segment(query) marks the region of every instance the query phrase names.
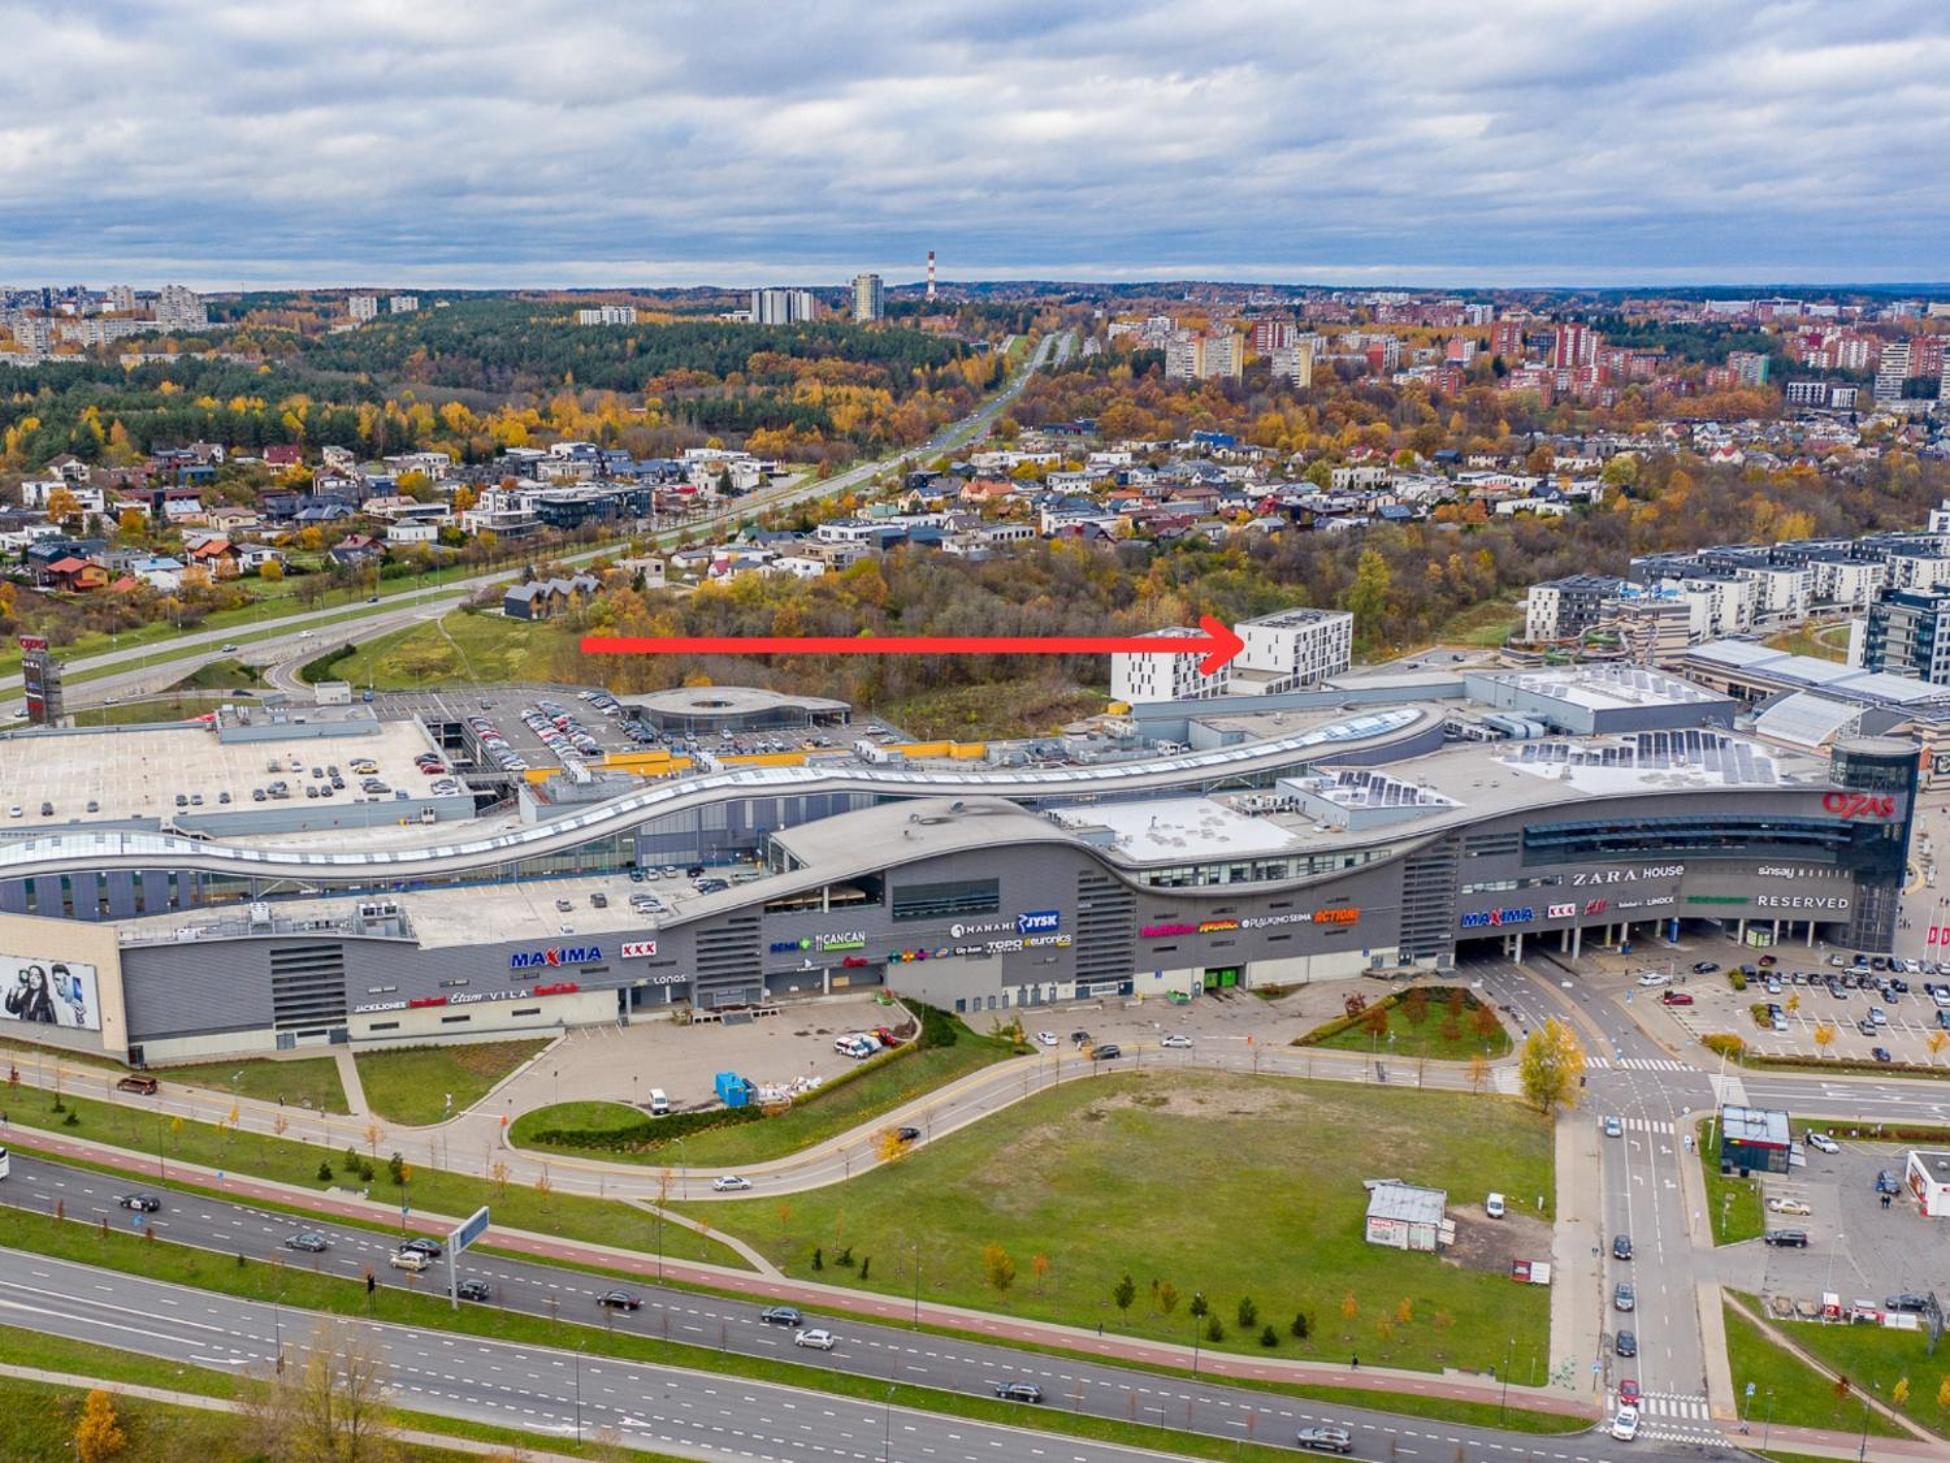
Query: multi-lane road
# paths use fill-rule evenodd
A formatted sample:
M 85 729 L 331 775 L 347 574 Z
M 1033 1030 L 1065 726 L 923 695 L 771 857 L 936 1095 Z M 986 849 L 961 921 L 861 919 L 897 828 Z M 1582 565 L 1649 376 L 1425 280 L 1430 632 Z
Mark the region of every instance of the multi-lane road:
M 277 666 L 317 656 L 327 647 L 365 641 L 446 614 L 482 588 L 509 580 L 511 571 L 504 569 L 429 589 L 388 593 L 374 604 L 352 607 L 342 605 L 274 616 L 214 631 L 199 631 L 154 644 L 114 650 L 65 662 L 67 706 L 77 708 L 161 692 L 204 664 L 229 657 L 222 647 L 233 642 L 243 647 L 237 653 L 248 665 Z M 811 475 L 743 497 L 715 513 L 693 517 L 653 535 L 661 540 L 735 523 L 754 514 L 844 492 L 907 459 L 924 460 L 954 449 L 982 435 L 1040 368 L 1068 360 L 1074 337 L 1067 333 L 1043 337 L 1034 355 L 1014 379 L 971 414 L 946 427 L 918 447 L 860 464 L 823 480 Z M 615 549 L 601 548 L 564 555 L 563 563 L 582 563 Z M 23 716 L 23 703 L 11 697 L 0 705 L 0 718 Z M 17 673 L 0 679 L 0 693 L 18 693 L 22 681 Z M 76 681 L 78 674 L 112 669 L 113 673 Z
M 997 1381 L 1031 1381 L 1043 1388 L 1048 1408 L 1111 1420 L 1145 1422 L 1222 1439 L 1285 1443 L 1304 1425 L 1347 1427 L 1363 1454 L 1452 1460 L 1458 1447 L 1490 1450 L 1504 1438 L 1492 1430 L 1432 1424 L 1357 1409 L 1329 1408 L 1274 1394 L 1017 1349 L 999 1343 L 918 1332 L 841 1315 L 807 1315 L 806 1325 L 828 1327 L 839 1339 L 831 1352 L 797 1347 L 791 1329 L 761 1323 L 759 1303 L 732 1300 L 474 1251 L 460 1261 L 461 1276 L 489 1282 L 492 1305 L 557 1321 L 672 1342 L 970 1396 L 992 1397 Z M 134 1228 L 150 1223 L 159 1238 L 229 1254 L 271 1258 L 357 1283 L 370 1273 L 380 1285 L 442 1294 L 445 1288 L 445 1262 L 417 1277 L 387 1264 L 400 1236 L 301 1218 L 57 1164 L 15 1152 L 12 1176 L 0 1185 L 0 1203 L 49 1214 L 58 1203 L 69 1221 Z M 1609 1438 L 1559 1439 L 1553 1453 L 1567 1463 L 1622 1456 Z M 465 1381 L 490 1386 L 492 1370 L 465 1360 L 473 1339 L 434 1344 Z M 78 1297 L 108 1296 L 126 1304 L 124 1277 L 102 1272 L 71 1292 Z M 284 1241 L 303 1229 L 327 1235 L 331 1248 L 316 1255 L 285 1249 Z M 119 1207 L 118 1197 L 133 1192 L 155 1193 L 165 1207 L 146 1218 Z M 619 1288 L 641 1301 L 637 1311 L 606 1311 L 596 1296 Z M 814 1394 L 796 1410 L 848 1407 L 828 1394 Z M 711 1378 L 710 1396 L 740 1391 L 746 1384 Z M 562 1346 L 575 1347 L 577 1333 L 563 1325 Z M 222 1306 L 221 1298 L 199 1296 L 196 1306 Z

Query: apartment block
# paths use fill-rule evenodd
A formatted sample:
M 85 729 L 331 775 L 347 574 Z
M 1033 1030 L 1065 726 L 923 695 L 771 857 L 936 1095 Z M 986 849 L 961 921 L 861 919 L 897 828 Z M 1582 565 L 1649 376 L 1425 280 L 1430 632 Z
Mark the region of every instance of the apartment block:
M 1950 684 L 1950 592 L 1894 590 L 1885 592 L 1869 610 L 1863 642 L 1863 664 L 1868 670 L 1916 677 L 1937 684 Z
M 1531 585 L 1526 599 L 1525 618 L 1525 639 L 1532 643 L 1573 638 L 1594 627 L 1603 617 L 1605 603 L 1618 595 L 1625 582 L 1616 576 L 1580 574 Z
M 1298 607 L 1239 623 L 1235 628 L 1246 644 L 1237 659 L 1212 676 L 1199 672 L 1199 654 L 1116 653 L 1111 658 L 1111 699 L 1133 703 L 1203 699 L 1223 695 L 1271 695 L 1309 685 L 1345 671 L 1351 663 L 1353 617 L 1349 612 Z M 1150 638 L 1165 640 L 1198 637 L 1200 631 L 1176 627 L 1154 632 Z

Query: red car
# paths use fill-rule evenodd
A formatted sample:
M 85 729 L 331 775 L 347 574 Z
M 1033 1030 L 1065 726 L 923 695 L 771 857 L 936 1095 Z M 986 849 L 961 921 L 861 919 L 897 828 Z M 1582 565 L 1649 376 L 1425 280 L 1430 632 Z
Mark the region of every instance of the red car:
M 1641 1398 L 1639 1383 L 1634 1379 L 1622 1379 L 1618 1386 L 1618 1400 L 1620 1406 L 1638 1406 Z
M 1689 993 L 1682 991 L 1667 990 L 1661 997 L 1663 1003 L 1669 1006 L 1690 1006 L 1695 1004 L 1694 997 Z

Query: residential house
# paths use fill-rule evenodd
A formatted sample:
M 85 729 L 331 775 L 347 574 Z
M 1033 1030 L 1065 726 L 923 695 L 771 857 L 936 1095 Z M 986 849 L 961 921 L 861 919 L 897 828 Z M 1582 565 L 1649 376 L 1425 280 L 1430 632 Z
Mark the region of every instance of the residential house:
M 182 587 L 184 566 L 180 560 L 166 556 L 145 556 L 131 561 L 127 566 L 128 573 L 147 586 L 161 593 L 174 593 Z
M 105 566 L 96 560 L 81 558 L 71 554 L 57 559 L 45 567 L 40 576 L 42 583 L 53 589 L 79 592 L 103 588 L 109 583 L 110 575 Z
M 540 579 L 510 588 L 504 593 L 503 612 L 506 617 L 530 621 L 546 620 L 565 611 L 577 596 L 587 599 L 600 591 L 602 582 L 590 573 L 580 573 L 566 578 Z
M 329 549 L 330 557 L 337 563 L 354 566 L 377 562 L 383 555 L 383 546 L 369 535 L 353 533 L 348 535 Z

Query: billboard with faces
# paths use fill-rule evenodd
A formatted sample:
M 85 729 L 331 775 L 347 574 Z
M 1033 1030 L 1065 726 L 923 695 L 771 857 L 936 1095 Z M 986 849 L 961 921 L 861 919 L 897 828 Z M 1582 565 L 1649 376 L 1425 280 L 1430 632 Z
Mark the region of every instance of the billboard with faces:
M 6 1021 L 100 1031 L 101 1018 L 95 965 L 36 956 L 0 954 L 0 1018 Z

